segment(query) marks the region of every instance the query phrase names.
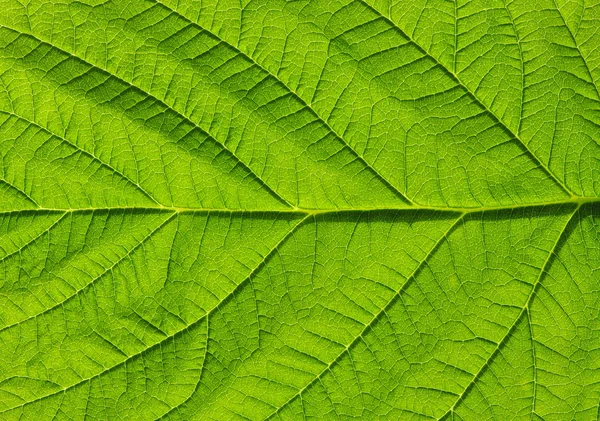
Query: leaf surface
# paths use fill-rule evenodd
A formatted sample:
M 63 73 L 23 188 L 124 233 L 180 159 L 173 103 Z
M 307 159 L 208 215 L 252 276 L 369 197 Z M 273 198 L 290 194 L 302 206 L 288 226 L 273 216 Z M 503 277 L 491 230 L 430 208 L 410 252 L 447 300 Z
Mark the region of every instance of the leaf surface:
M 203 1 L 181 0 L 0 0 L 0 409 L 1 420 L 301 420 L 305 419 L 494 420 L 597 420 L 600 416 L 600 28 L 600 5 L 581 0 L 463 0 Z

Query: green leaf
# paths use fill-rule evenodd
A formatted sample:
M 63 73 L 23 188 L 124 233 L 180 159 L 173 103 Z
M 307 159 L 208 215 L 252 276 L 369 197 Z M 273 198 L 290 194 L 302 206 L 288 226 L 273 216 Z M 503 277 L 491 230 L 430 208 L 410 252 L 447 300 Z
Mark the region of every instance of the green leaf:
M 600 420 L 600 3 L 581 0 L 296 0 L 0 0 L 0 420 L 294 420 L 315 419 L 448 420 Z

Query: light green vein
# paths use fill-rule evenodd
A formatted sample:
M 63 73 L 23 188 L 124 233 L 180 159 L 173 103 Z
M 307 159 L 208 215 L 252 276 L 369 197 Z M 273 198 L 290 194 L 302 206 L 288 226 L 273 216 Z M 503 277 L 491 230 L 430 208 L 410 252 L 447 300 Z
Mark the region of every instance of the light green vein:
M 439 207 L 433 206 L 411 205 L 392 207 L 374 207 L 340 208 L 320 209 L 300 208 L 296 207 L 291 209 L 247 209 L 213 208 L 171 207 L 164 206 L 158 207 L 129 206 L 117 207 L 62 208 L 15 209 L 8 211 L 0 211 L 0 215 L 5 214 L 14 214 L 30 212 L 86 212 L 120 210 L 125 211 L 160 211 L 182 213 L 208 213 L 212 212 L 254 214 L 277 213 L 286 213 L 312 215 L 358 212 L 366 212 L 416 210 L 446 212 L 455 212 L 465 214 L 491 211 L 514 210 L 533 207 L 566 205 L 570 204 L 581 205 L 589 203 L 600 203 L 600 198 L 572 196 L 574 197 L 561 201 L 535 202 L 515 205 L 465 208 L 461 207 Z
M 203 361 L 197 381 L 191 394 L 178 404 L 169 409 L 168 411 L 154 420 L 154 421 L 158 421 L 163 419 L 171 413 L 184 405 L 192 399 L 194 395 L 197 391 L 202 381 L 203 376 L 206 363 L 206 359 L 208 352 L 209 339 L 210 327 L 210 314 L 206 314 L 206 326 L 207 324 L 206 332 L 206 345 L 204 349 L 203 357 Z
M 82 287 L 76 290 L 70 295 L 66 296 L 61 300 L 57 302 L 52 306 L 40 312 L 33 314 L 26 318 L 17 322 L 5 326 L 0 328 L 0 333 L 4 331 L 17 326 L 51 311 L 61 306 L 87 289 L 106 274 L 112 270 L 129 256 L 149 239 L 172 219 L 178 214 L 173 212 L 171 215 L 150 232 L 125 254 L 114 262 L 111 266 L 107 267 L 104 271 Z M 65 212 L 53 225 L 39 235 L 37 236 L 39 237 L 56 225 L 69 213 Z
M 569 225 L 582 206 L 578 205 L 569 217 L 558 235 L 547 256 L 540 270 L 538 277 L 532 286 L 528 297 L 521 311 L 511 326 L 507 329 L 506 333 L 502 338 L 478 371 L 472 378 L 461 394 L 457 398 L 455 402 L 442 417 L 438 418 L 442 420 L 454 412 L 456 408 L 465 398 L 475 383 L 486 370 L 495 358 L 509 338 L 521 319 L 528 313 L 530 305 L 540 284 L 543 277 L 552 261 L 552 257 L 555 253 Z
M 517 134 L 521 132 L 523 117 L 524 100 L 525 86 L 525 63 L 521 41 L 520 37 L 511 12 L 507 4 L 507 0 L 501 0 L 504 2 L 502 4 L 508 15 L 511 26 L 515 36 L 518 49 L 519 53 L 519 60 L 521 64 L 520 73 L 521 71 L 521 86 L 520 93 L 521 93 L 519 105 L 519 121 L 517 130 Z
M 164 205 L 157 200 L 146 190 L 141 185 L 141 184 L 133 180 L 123 173 L 112 166 L 108 162 L 103 161 L 91 152 L 82 148 L 75 143 L 51 131 L 47 128 L 42 126 L 36 122 L 28 119 L 16 113 L 4 110 L 0 110 L 0 113 L 15 117 L 36 127 L 50 135 L 73 147 L 100 164 L 103 167 L 107 168 L 115 174 L 119 176 L 132 185 L 139 191 L 153 202 L 162 207 Z
M 11 189 L 15 191 L 22 197 L 23 197 L 34 205 L 39 208 L 40 206 L 32 197 L 14 185 L 2 178 L 0 178 L 0 182 L 4 183 L 7 186 Z
M 464 213 L 458 217 L 435 243 L 415 269 L 407 278 L 406 280 L 382 308 L 364 327 L 358 335 L 320 372 L 308 383 L 300 389 L 283 404 L 265 418 L 267 420 L 273 417 L 319 380 L 326 373 L 331 370 L 340 359 L 353 348 L 390 308 L 398 297 L 403 293 L 423 267 L 447 237 L 458 225 L 464 219 Z
M 279 194 L 260 177 L 230 149 L 220 142 L 210 133 L 202 128 L 188 117 L 175 109 L 162 100 L 141 88 L 98 65 L 90 62 L 81 57 L 74 54 L 36 36 L 31 33 L 9 27 L 5 25 L 0 25 L 0 28 L 4 28 L 21 35 L 29 37 L 62 53 L 91 67 L 99 70 L 105 74 L 125 84 L 155 101 L 177 115 L 197 129 L 226 151 L 247 171 L 278 200 L 292 209 L 295 206 Z
M 238 291 L 261 269 L 272 254 L 295 232 L 298 227 L 308 219 L 311 215 L 307 215 L 292 226 L 292 227 L 263 257 L 244 279 L 237 285 L 223 298 L 203 315 L 183 328 L 165 337 L 158 342 L 145 348 L 138 352 L 129 356 L 123 361 L 92 376 L 85 378 L 78 382 L 62 388 L 62 389 L 10 408 L 0 411 L 0 415 L 16 409 L 24 407 L 35 402 L 38 402 L 68 391 L 76 387 L 91 381 L 116 369 L 128 363 L 155 348 L 160 346 L 165 342 L 193 327 L 211 314 Z M 166 222 L 174 216 L 171 216 Z
M 190 24 L 195 26 L 205 33 L 208 34 L 216 40 L 228 46 L 252 62 L 254 66 L 266 73 L 277 81 L 301 103 L 303 107 L 310 111 L 311 114 L 318 119 L 321 124 L 345 146 L 370 170 L 387 186 L 391 189 L 403 200 L 411 204 L 415 203 L 409 198 L 387 179 L 346 141 L 341 135 L 337 133 L 329 123 L 307 102 L 298 94 L 287 85 L 282 79 L 255 60 L 252 56 L 243 52 L 236 46 L 227 41 L 211 31 L 203 27 L 197 22 L 192 20 L 175 9 L 170 8 L 159 0 L 152 0 L 183 19 Z
M 22 245 L 16 250 L 7 254 L 0 259 L 0 263 L 23 250 L 27 247 L 32 244 L 45 234 L 50 232 L 54 227 L 58 225 L 65 216 L 69 214 L 68 212 L 63 212 L 60 216 L 45 229 L 37 235 L 32 238 Z
M 532 406 L 532 420 L 534 415 L 536 411 L 536 403 L 538 383 L 537 374 L 537 369 L 536 362 L 537 360 L 535 346 L 535 341 L 531 317 L 531 313 L 528 309 L 527 314 L 527 319 L 531 341 L 532 356 L 533 362 L 533 383 Z
M 421 52 L 432 60 L 454 80 L 456 84 L 462 88 L 473 100 L 479 106 L 509 134 L 526 150 L 528 154 L 541 169 L 568 195 L 573 197 L 574 193 L 560 180 L 556 176 L 528 146 L 526 142 L 521 139 L 518 134 L 513 132 L 503 120 L 495 113 L 460 79 L 458 75 L 444 65 L 431 53 L 410 36 L 392 20 L 364 0 L 356 0 L 385 21 L 399 32 L 403 37 L 414 45 Z
M 573 33 L 572 32 L 555 0 L 552 0 L 557 12 L 561 19 L 568 32 L 571 39 L 574 45 L 574 46 L 582 60 L 585 68 L 590 79 L 590 82 L 594 88 L 597 95 L 597 98 L 600 102 L 600 91 L 597 86 L 588 64 L 584 56 L 581 51 L 578 43 Z

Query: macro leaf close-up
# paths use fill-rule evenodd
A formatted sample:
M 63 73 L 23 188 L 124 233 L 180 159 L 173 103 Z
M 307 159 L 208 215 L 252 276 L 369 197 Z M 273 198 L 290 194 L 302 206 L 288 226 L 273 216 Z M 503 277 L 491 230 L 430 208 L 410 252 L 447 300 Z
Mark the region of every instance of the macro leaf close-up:
M 483 421 L 600 421 L 600 0 L 0 0 L 0 421 L 406 420 Z

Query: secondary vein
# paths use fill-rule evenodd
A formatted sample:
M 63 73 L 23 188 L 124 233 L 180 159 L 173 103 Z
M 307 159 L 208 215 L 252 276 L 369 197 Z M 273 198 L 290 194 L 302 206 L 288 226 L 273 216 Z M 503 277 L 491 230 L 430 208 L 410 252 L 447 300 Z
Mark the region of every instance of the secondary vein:
M 528 144 L 519 137 L 518 133 L 514 133 L 502 119 L 495 113 L 461 80 L 459 76 L 441 62 L 431 53 L 410 36 L 398 25 L 387 16 L 383 14 L 364 0 L 356 0 L 364 5 L 368 9 L 382 18 L 425 55 L 431 59 L 454 80 L 456 84 L 462 88 L 472 98 L 475 103 L 479 106 L 524 148 L 530 156 L 565 193 L 572 197 L 574 196 L 574 192 L 572 191 L 560 180 L 556 176 L 533 151 L 529 148 Z
M 308 110 L 324 125 L 326 129 L 338 139 L 367 167 L 383 182 L 390 188 L 403 200 L 411 204 L 415 203 L 402 192 L 386 178 L 360 154 L 339 134 L 334 129 L 314 108 L 282 80 L 282 79 L 258 62 L 251 56 L 241 50 L 236 46 L 207 29 L 178 11 L 171 8 L 159 0 L 153 0 L 158 4 L 180 17 L 189 23 L 197 27 L 204 32 L 211 35 L 215 39 L 227 45 L 235 50 L 239 54 L 247 58 L 258 68 L 272 77 L 284 87 L 288 91 Z
M 214 136 L 189 118 L 162 100 L 137 86 L 102 67 L 96 64 L 90 62 L 83 58 L 38 37 L 32 33 L 26 32 L 9 27 L 5 25 L 0 25 L 0 28 L 5 28 L 16 33 L 30 37 L 41 43 L 57 50 L 85 64 L 101 71 L 107 75 L 116 79 L 150 98 L 165 107 L 172 112 L 176 114 L 199 130 L 231 155 L 243 167 L 275 197 L 280 201 L 289 207 L 295 206 L 278 193 L 275 189 L 270 186 L 230 149 L 226 147 L 223 143 L 218 141 Z
M 469 383 L 464 389 L 462 393 L 458 396 L 455 402 L 442 417 L 438 418 L 441 420 L 455 411 L 456 407 L 464 400 L 475 383 L 478 380 L 495 357 L 501 350 L 503 346 L 511 336 L 511 334 L 516 328 L 520 320 L 526 315 L 529 310 L 530 305 L 534 297 L 544 275 L 552 262 L 552 256 L 555 254 L 563 236 L 572 220 L 578 212 L 582 205 L 580 203 L 567 219 L 565 223 L 551 248 L 540 270 L 539 274 L 531 288 L 529 295 L 521 311 L 513 323 L 508 329 L 488 358 L 482 365 L 478 372 L 474 375 Z
M 465 215 L 461 214 L 457 218 L 434 244 L 427 254 L 411 274 L 395 293 L 373 318 L 368 322 L 357 336 L 320 372 L 308 383 L 304 387 L 300 389 L 293 395 L 282 405 L 265 418 L 266 421 L 274 416 L 301 394 L 308 389 L 336 364 L 342 357 L 352 349 L 358 342 L 364 336 L 390 308 L 393 304 L 397 297 L 401 295 L 415 278 L 423 266 L 435 252 L 447 237 L 458 225 Z
M 263 257 L 244 279 L 235 287 L 222 299 L 204 314 L 194 321 L 171 334 L 166 336 L 156 343 L 143 349 L 140 351 L 127 357 L 125 360 L 94 375 L 83 379 L 76 383 L 72 384 L 52 393 L 37 398 L 13 407 L 0 411 L 0 415 L 15 409 L 21 408 L 32 403 L 44 400 L 51 397 L 67 391 L 110 372 L 141 356 L 150 350 L 160 346 L 167 341 L 182 333 L 196 325 L 207 317 L 218 308 L 245 285 L 265 263 L 269 258 L 310 216 L 311 215 L 307 215 L 292 226 L 292 227 Z

